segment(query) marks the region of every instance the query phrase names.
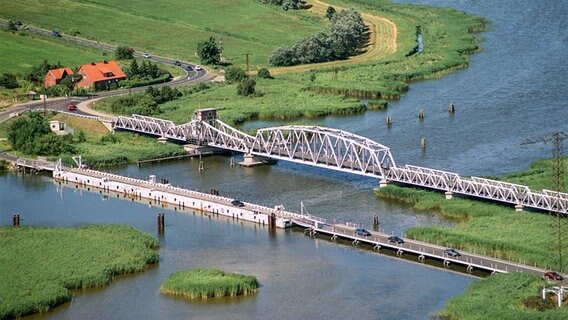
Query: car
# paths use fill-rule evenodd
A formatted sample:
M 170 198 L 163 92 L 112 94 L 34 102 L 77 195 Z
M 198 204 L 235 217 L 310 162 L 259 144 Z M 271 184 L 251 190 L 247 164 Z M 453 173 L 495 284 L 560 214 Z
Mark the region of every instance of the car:
M 235 199 L 231 201 L 231 203 L 233 206 L 244 207 L 245 205 L 242 201 Z
M 197 71 L 203 70 L 201 69 L 203 68 L 199 65 L 195 65 L 194 69 Z
M 544 278 L 548 280 L 562 281 L 564 279 L 562 275 L 561 275 L 557 272 L 553 271 L 549 271 L 545 273 L 544 274 Z
M 69 111 L 73 111 L 77 110 L 77 108 L 75 104 L 73 103 L 69 103 L 67 106 L 67 110 Z
M 186 68 L 187 71 L 192 71 L 193 69 L 191 65 L 187 65 Z
M 371 233 L 367 230 L 364 228 L 356 228 L 354 232 L 355 232 L 355 235 L 360 236 L 371 236 Z
M 389 236 L 388 238 L 388 242 L 390 242 L 399 244 L 403 244 L 404 242 L 405 241 L 401 238 L 397 236 L 396 236 L 392 235 L 394 236 Z
M 176 60 L 173 64 L 176 66 L 181 66 L 182 65 L 180 61 Z
M 450 248 L 448 248 L 443 251 L 445 255 L 453 257 L 457 257 L 461 256 L 461 252 L 460 254 L 456 249 Z
M 145 58 L 151 58 L 151 55 L 147 53 L 144 53 L 143 56 Z
M 59 31 L 55 30 L 54 29 L 51 33 L 51 36 L 54 37 L 61 37 L 61 35 Z

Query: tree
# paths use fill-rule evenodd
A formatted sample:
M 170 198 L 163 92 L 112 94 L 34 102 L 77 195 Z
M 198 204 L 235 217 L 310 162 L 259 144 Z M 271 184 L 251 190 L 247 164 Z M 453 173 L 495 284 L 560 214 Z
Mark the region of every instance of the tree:
M 131 63 L 129 68 L 127 69 L 129 78 L 130 77 L 134 77 L 138 76 L 140 72 L 138 64 L 136 59 L 133 59 Z
M 244 78 L 237 86 L 237 94 L 243 96 L 249 96 L 255 93 L 255 89 L 256 83 L 253 79 L 249 78 Z
M 115 51 L 115 59 L 118 60 L 129 60 L 134 58 L 133 54 L 134 50 L 132 50 L 132 48 L 125 46 L 118 46 L 116 50 Z
M 268 79 L 272 79 L 272 77 L 268 69 L 264 68 L 262 68 L 258 70 L 257 75 L 260 78 Z
M 4 86 L 7 89 L 14 89 L 19 87 L 17 80 L 16 75 L 15 75 L 11 73 L 5 73 L 0 76 L 0 86 Z
M 208 40 L 199 42 L 197 46 L 197 53 L 200 60 L 202 64 L 218 64 L 220 60 L 220 50 L 217 45 L 216 41 L 214 37 L 210 36 Z
M 284 48 L 280 47 L 280 48 L 275 49 L 269 58 L 269 63 L 274 66 L 290 66 L 298 64 L 298 60 L 295 55 L 294 51 L 290 48 Z
M 328 6 L 327 10 L 326 8 L 326 16 L 329 21 L 331 21 L 336 12 L 335 8 L 331 6 Z
M 246 78 L 246 74 L 244 70 L 243 69 L 239 67 L 234 66 L 227 68 L 227 69 L 225 73 L 225 80 L 230 83 L 237 82 L 239 82 Z

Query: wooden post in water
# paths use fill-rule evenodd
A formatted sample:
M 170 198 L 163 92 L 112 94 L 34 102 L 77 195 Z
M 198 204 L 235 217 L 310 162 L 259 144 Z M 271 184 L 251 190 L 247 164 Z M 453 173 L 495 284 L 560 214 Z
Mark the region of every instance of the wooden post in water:
M 13 216 L 13 226 L 19 226 L 20 224 L 20 215 L 18 213 L 14 213 Z
M 392 118 L 389 114 L 386 119 L 386 122 L 387 126 L 391 126 L 392 124 Z
M 158 213 L 157 220 L 157 225 L 159 235 L 164 233 L 164 228 L 165 214 L 163 213 Z
M 420 109 L 419 112 L 418 116 L 420 120 L 423 120 L 425 116 L 424 109 Z
M 454 112 L 455 114 L 455 105 L 452 103 L 450 103 L 448 107 L 448 112 L 453 114 Z
M 426 138 L 424 137 L 422 137 L 420 143 L 420 147 L 423 149 L 427 148 L 426 147 Z

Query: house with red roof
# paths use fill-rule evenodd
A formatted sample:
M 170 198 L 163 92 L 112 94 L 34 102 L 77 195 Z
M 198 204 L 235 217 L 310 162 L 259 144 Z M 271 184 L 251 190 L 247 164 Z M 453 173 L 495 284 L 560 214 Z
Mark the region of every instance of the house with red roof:
M 66 67 L 62 68 L 52 69 L 48 71 L 44 78 L 44 85 L 46 88 L 49 87 L 59 84 L 62 80 L 68 76 L 73 74 L 73 73 L 72 69 L 68 67 Z
M 77 83 L 77 88 L 88 88 L 96 90 L 108 90 L 113 88 L 117 88 L 119 81 L 124 79 L 127 77 L 116 61 L 113 60 L 109 61 L 105 60 L 101 62 L 93 62 L 89 64 L 82 65 L 77 72 L 77 74 L 83 76 Z

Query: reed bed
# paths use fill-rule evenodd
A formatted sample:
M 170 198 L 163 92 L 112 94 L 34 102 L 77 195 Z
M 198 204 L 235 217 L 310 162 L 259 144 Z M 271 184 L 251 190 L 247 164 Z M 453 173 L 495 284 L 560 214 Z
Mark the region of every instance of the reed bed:
M 498 274 L 473 283 L 468 288 L 465 293 L 451 299 L 445 307 L 435 318 L 440 319 L 483 320 L 507 320 L 536 319 L 559 320 L 568 318 L 568 308 L 564 307 L 560 308 L 556 307 L 556 296 L 549 293 L 544 301 L 541 296 L 541 289 L 547 284 L 541 277 L 520 273 L 511 273 L 507 274 Z
M 73 294 L 69 289 L 80 289 L 103 286 L 109 284 L 114 276 L 119 274 L 139 272 L 145 270 L 149 264 L 158 263 L 158 254 L 155 249 L 159 246 L 157 240 L 128 226 L 104 225 L 95 225 L 79 228 L 8 227 L 0 227 L 0 319 L 9 319 L 37 312 L 45 312 L 62 303 L 69 301 Z
M 160 293 L 168 295 L 180 295 L 192 299 L 202 299 L 217 298 L 229 296 L 232 297 L 252 294 L 256 292 L 259 285 L 256 277 L 224 272 L 219 270 L 211 269 L 193 269 L 191 270 L 180 271 L 171 275 L 160 287 Z

